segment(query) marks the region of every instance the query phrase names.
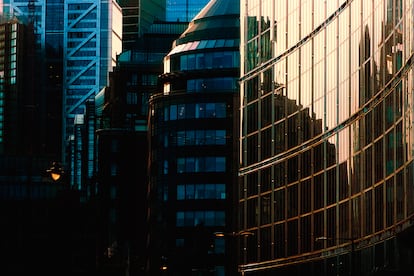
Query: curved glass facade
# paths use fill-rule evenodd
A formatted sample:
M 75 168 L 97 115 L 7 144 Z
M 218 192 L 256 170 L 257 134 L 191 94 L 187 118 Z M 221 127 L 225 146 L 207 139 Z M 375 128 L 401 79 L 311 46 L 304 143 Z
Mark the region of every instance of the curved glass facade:
M 240 270 L 244 273 L 261 275 L 271 271 L 288 274 L 297 271 L 321 275 L 356 273 L 362 275 L 379 272 L 412 270 L 412 259 L 407 266 L 405 252 L 413 252 L 413 245 L 404 244 L 404 235 L 411 230 L 414 211 L 413 145 L 413 103 L 414 81 L 413 63 L 414 45 L 414 2 L 410 0 L 333 1 L 313 0 L 289 1 L 257 0 L 244 0 L 241 4 L 242 35 L 241 40 L 241 93 L 242 101 L 240 191 L 241 229 L 256 233 L 244 241 Z

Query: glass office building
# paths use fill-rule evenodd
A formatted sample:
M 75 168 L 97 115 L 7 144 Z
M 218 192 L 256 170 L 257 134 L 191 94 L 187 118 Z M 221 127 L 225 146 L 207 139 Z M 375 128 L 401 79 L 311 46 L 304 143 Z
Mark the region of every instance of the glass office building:
M 302 0 L 298 1 L 242 0 L 241 5 L 241 61 L 241 119 L 240 216 L 240 228 L 256 234 L 241 241 L 243 250 L 240 262 L 240 273 L 247 275 L 304 275 L 404 275 L 413 270 L 413 236 L 414 200 L 413 152 L 414 32 L 414 2 L 410 0 L 340 0 L 336 1 Z
M 78 118 L 87 110 L 85 104 L 88 99 L 93 99 L 98 92 L 108 84 L 108 74 L 116 64 L 116 56 L 122 52 L 122 9 L 115 0 L 102 1 L 92 0 L 51 0 L 45 1 L 23 0 L 4 0 L 0 8 L 0 14 L 7 16 L 15 16 L 24 21 L 33 23 L 38 51 L 45 63 L 38 66 L 39 70 L 43 71 L 42 89 L 49 95 L 54 95 L 54 99 L 58 98 L 61 102 L 53 112 L 62 112 L 57 116 L 62 121 L 48 127 L 55 131 L 46 138 L 55 141 L 61 136 L 61 158 L 64 163 L 69 163 L 71 173 L 76 180 L 81 174 L 81 156 L 66 147 L 75 141 L 77 147 L 82 147 L 82 141 L 74 139 L 76 126 L 79 122 Z M 77 188 L 81 188 L 81 183 L 70 183 Z M 56 105 L 56 101 L 48 102 L 48 106 Z M 92 175 L 92 170 L 88 167 L 88 177 Z M 87 151 L 92 152 L 91 145 L 88 145 Z M 45 101 L 52 97 L 46 96 Z M 60 130 L 58 135 L 56 129 Z
M 240 62 L 239 50 L 240 34 L 238 0 L 211 0 L 188 25 L 187 29 L 174 41 L 172 50 L 164 57 L 164 73 L 159 77 L 163 88 L 151 96 L 149 104 L 149 193 L 148 197 L 149 203 L 148 218 L 149 234 L 147 248 L 149 255 L 148 267 L 149 275 L 233 275 L 236 270 L 230 261 L 235 254 L 224 238 L 214 236 L 214 232 L 231 232 L 235 223 L 234 204 L 234 191 L 237 181 L 238 123 L 239 89 L 238 85 Z
M 80 114 L 86 112 L 86 103 L 88 99 L 94 99 L 101 89 L 109 84 L 109 73 L 116 64 L 116 56 L 122 52 L 122 10 L 116 1 L 92 1 L 66 0 L 65 5 L 64 30 L 63 83 L 64 90 L 63 107 L 63 135 L 64 143 L 74 141 L 76 149 L 84 146 L 84 150 L 91 154 L 93 150 L 93 144 L 83 145 L 82 140 L 74 139 L 76 126 Z M 66 156 L 71 162 L 71 174 L 74 180 L 79 179 L 82 174 L 81 170 L 82 164 L 82 151 L 66 152 Z M 92 178 L 93 172 L 92 167 L 88 164 L 87 176 Z M 76 181 L 70 184 L 80 189 L 84 184 Z M 93 128 L 89 128 L 89 136 L 93 136 Z
M 62 101 L 62 68 L 63 64 L 62 60 L 63 50 L 63 1 L 56 1 L 49 0 L 46 5 L 46 1 L 21 0 L 19 1 L 9 0 L 0 1 L 0 16 L 4 19 L 17 17 L 22 24 L 33 26 L 35 44 L 32 54 L 38 57 L 36 68 L 36 88 L 39 91 L 36 98 L 42 107 L 36 109 L 36 113 L 44 113 L 39 116 L 45 123 L 40 124 L 38 131 L 44 144 L 43 148 L 46 153 L 50 155 L 51 160 L 60 160 L 61 151 L 61 143 L 59 138 L 61 134 L 62 122 L 61 115 Z
M 166 0 L 166 21 L 171 22 L 190 22 L 210 0 Z

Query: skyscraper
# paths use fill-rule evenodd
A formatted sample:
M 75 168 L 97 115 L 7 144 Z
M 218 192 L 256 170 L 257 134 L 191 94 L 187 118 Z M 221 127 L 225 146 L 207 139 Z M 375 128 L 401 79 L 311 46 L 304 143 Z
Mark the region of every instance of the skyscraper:
M 11 0 L 3 2 L 1 13 L 5 16 L 15 16 L 24 22 L 31 23 L 34 27 L 37 55 L 41 57 L 42 63 L 38 65 L 39 79 L 39 85 L 43 92 L 41 96 L 46 107 L 52 111 L 46 114 L 54 118 L 59 117 L 61 122 L 53 128 L 60 133 L 42 137 L 56 146 L 50 151 L 61 151 L 56 156 L 71 165 L 80 160 L 80 156 L 74 156 L 74 152 L 68 152 L 70 141 L 81 142 L 73 139 L 75 120 L 76 116 L 85 112 L 85 104 L 88 99 L 92 99 L 102 88 L 108 84 L 108 74 L 115 65 L 116 55 L 122 52 L 122 10 L 115 0 L 103 1 L 90 0 L 90 1 L 71 0 L 59 1 Z M 73 171 L 73 169 L 82 167 L 78 164 L 70 167 L 72 176 L 82 175 L 80 171 Z M 79 188 L 80 183 L 71 183 Z M 60 138 L 60 142 L 56 141 L 57 134 Z M 61 103 L 56 103 L 56 99 L 60 99 Z
M 163 273 L 170 275 L 230 275 L 236 271 L 230 261 L 233 257 L 229 240 L 215 237 L 214 232 L 232 233 L 236 218 L 234 210 L 234 197 L 237 180 L 237 154 L 239 87 L 239 40 L 240 36 L 239 15 L 239 0 L 211 0 L 188 25 L 187 29 L 174 41 L 172 50 L 164 57 L 164 73 L 159 77 L 163 87 L 150 98 L 149 134 L 150 138 L 149 167 L 149 236 L 148 241 L 149 263 L 149 275 L 157 275 Z
M 63 57 L 64 63 L 63 69 L 64 77 L 64 104 L 63 139 L 68 139 L 72 133 L 76 115 L 85 113 L 85 103 L 87 99 L 94 99 L 95 95 L 104 87 L 108 84 L 109 73 L 116 64 L 116 56 L 122 52 L 122 12 L 120 6 L 114 1 L 90 1 L 66 0 L 66 11 L 64 21 L 64 32 L 65 36 L 64 43 L 64 53 Z M 72 175 L 82 175 L 81 171 L 72 171 Z M 75 156 L 73 162 L 80 162 L 81 157 Z M 93 144 L 90 148 L 83 148 L 89 152 L 93 152 Z M 92 176 L 92 169 L 90 169 L 87 176 Z M 75 143 L 83 143 L 76 139 Z M 74 168 L 82 166 L 74 166 Z
M 148 101 L 150 96 L 160 90 L 158 76 L 163 73 L 163 59 L 171 49 L 172 43 L 188 28 L 188 22 L 165 22 L 165 9 L 161 12 L 145 8 L 145 13 L 139 22 L 141 33 L 133 32 L 123 43 L 123 51 L 117 58 L 117 64 L 109 75 L 110 84 L 96 96 L 96 157 L 96 196 L 99 205 L 97 217 L 100 223 L 99 232 L 97 263 L 100 271 L 105 271 L 109 269 L 134 275 L 144 273 L 148 252 L 147 247 L 147 186 L 148 176 L 147 171 L 148 149 Z M 107 248 L 111 248 L 111 257 L 104 253 Z M 148 1 L 138 3 L 146 5 L 155 3 Z M 149 19 L 155 21 L 148 27 Z M 127 26 L 129 21 L 124 23 L 124 31 Z M 133 24 L 128 27 L 136 28 Z M 132 10 L 128 7 L 128 14 Z
M 15 17 L 1 19 L 0 28 L 0 192 L 1 234 L 8 238 L 0 245 L 2 263 L 1 274 L 14 275 L 23 275 L 29 273 L 48 275 L 71 273 L 83 267 L 93 268 L 94 262 L 85 262 L 81 265 L 73 260 L 89 254 L 84 233 L 78 235 L 73 229 L 86 229 L 76 224 L 81 220 L 76 194 L 66 190 L 65 177 L 55 181 L 51 178 L 48 172 L 52 160 L 56 160 L 56 146 L 59 142 L 50 142 L 54 139 L 59 141 L 58 135 L 48 138 L 48 134 L 55 133 L 61 129 L 49 131 L 48 127 L 53 128 L 59 121 L 53 111 L 61 109 L 49 106 L 48 103 L 56 104 L 59 95 L 54 94 L 48 95 L 42 84 L 43 70 L 35 70 L 43 64 L 36 48 L 33 26 L 30 22 L 25 24 Z M 82 243 L 75 245 L 78 241 L 82 234 Z M 60 271 L 63 266 L 67 272 Z
M 242 26 L 241 52 L 242 66 L 241 80 L 242 114 L 240 190 L 241 229 L 256 233 L 243 243 L 244 251 L 239 270 L 245 275 L 346 275 L 408 275 L 413 269 L 413 246 L 412 239 L 414 211 L 413 146 L 413 108 L 414 2 L 410 0 L 386 1 L 317 1 L 243 0 L 241 4 Z
M 60 142 L 62 123 L 62 76 L 63 34 L 63 3 L 55 2 L 51 3 L 46 7 L 44 2 L 36 1 L 4 1 L 0 7 L 0 13 L 3 18 L 16 18 L 23 24 L 29 26 L 34 34 L 34 45 L 31 49 L 31 54 L 36 60 L 35 70 L 31 80 L 36 80 L 36 85 L 32 85 L 35 90 L 34 95 L 38 105 L 35 111 L 39 119 L 36 131 L 40 137 L 39 142 L 43 148 L 43 151 L 49 155 L 52 160 L 61 160 L 61 140 Z M 48 13 L 48 17 L 44 16 Z

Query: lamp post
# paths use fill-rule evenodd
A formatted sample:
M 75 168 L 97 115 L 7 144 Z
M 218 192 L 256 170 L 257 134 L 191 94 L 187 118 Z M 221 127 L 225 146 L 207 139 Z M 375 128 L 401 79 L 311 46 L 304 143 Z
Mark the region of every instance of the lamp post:
M 351 242 L 351 248 L 350 265 L 350 269 L 349 274 L 352 276 L 354 275 L 354 261 L 355 243 L 355 238 L 345 238 L 347 237 L 339 238 L 331 238 L 323 236 L 315 238 L 315 242 L 322 241 L 332 240 L 341 241 L 347 241 Z
M 167 257 L 163 256 L 161 256 L 160 271 L 162 276 L 163 275 L 167 275 L 168 273 Z
M 64 173 L 64 171 L 62 167 L 59 163 L 55 162 L 53 162 L 52 165 L 46 172 L 50 174 L 51 178 L 55 181 L 57 181 L 61 178 Z

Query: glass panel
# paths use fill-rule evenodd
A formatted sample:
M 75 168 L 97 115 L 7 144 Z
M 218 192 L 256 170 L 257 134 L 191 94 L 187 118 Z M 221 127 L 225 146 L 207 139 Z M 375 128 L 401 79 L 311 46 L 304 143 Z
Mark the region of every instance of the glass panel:
M 177 200 L 184 200 L 185 198 L 185 186 L 183 185 L 178 185 L 177 188 Z

